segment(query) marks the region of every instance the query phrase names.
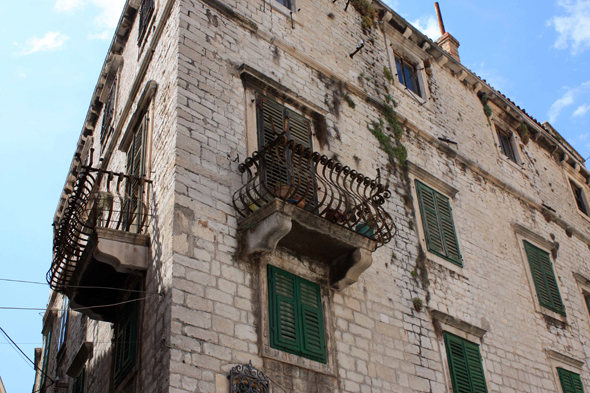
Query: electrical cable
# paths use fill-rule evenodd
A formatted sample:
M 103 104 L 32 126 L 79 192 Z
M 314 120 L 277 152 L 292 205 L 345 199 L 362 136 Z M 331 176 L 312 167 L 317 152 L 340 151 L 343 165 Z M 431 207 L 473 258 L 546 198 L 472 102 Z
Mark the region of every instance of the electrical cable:
M 5 336 L 18 350 L 21 354 L 25 356 L 28 361 L 32 364 L 34 368 L 41 372 L 47 378 L 53 383 L 55 383 L 55 381 L 50 377 L 42 370 L 37 367 L 37 366 L 26 354 L 12 339 L 1 326 L 0 330 Z
M 115 303 L 100 305 L 85 307 L 71 308 L 71 310 L 76 311 L 90 309 L 98 308 L 115 306 L 143 300 L 147 299 L 152 298 L 159 295 L 151 295 L 146 297 L 119 302 Z M 48 309 L 42 308 L 35 308 L 13 307 L 0 307 L 0 310 L 17 310 L 40 311 L 45 311 Z M 58 312 L 64 312 L 61 310 L 55 310 Z
M 145 293 L 158 294 L 157 292 L 145 291 L 140 290 L 124 289 L 111 287 L 93 286 L 84 286 L 66 285 L 62 286 L 66 288 L 83 289 L 97 289 L 116 290 L 128 292 Z M 20 283 L 24 283 L 42 285 L 48 285 L 48 283 L 44 282 L 28 281 L 24 280 L 20 280 L 0 278 L 0 281 Z

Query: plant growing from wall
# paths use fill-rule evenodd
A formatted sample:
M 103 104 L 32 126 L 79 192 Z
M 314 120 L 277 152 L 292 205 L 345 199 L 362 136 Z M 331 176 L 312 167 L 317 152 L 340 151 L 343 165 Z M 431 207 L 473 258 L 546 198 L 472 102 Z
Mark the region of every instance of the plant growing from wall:
M 416 297 L 416 298 L 413 299 L 413 302 L 414 308 L 417 312 L 421 312 L 423 308 L 423 303 L 422 299 Z
M 490 116 L 491 118 L 492 112 L 491 108 L 488 104 L 489 98 L 487 95 L 487 94 L 484 93 L 480 96 L 480 100 L 483 106 L 483 110 L 488 120 L 489 125 L 491 125 Z
M 530 133 L 526 124 L 527 123 L 521 122 L 518 132 L 524 144 L 526 145 L 529 143 L 531 134 Z
M 348 93 L 345 93 L 343 96 L 344 101 L 347 103 L 350 108 L 354 109 L 356 106 L 356 104 L 352 98 Z
M 393 82 L 393 76 L 391 72 L 387 66 L 384 66 L 383 69 L 384 75 L 385 77 L 390 83 Z
M 361 16 L 361 25 L 365 33 L 371 29 L 374 25 L 377 14 L 376 10 L 373 6 L 371 1 L 367 0 L 351 0 L 351 3 L 355 9 Z

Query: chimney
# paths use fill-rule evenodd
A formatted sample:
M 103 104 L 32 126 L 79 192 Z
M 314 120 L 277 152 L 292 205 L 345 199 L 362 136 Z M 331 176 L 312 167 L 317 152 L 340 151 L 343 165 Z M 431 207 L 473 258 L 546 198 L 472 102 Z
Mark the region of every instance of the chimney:
M 460 44 L 450 33 L 446 32 L 443 21 L 442 16 L 438 2 L 435 2 L 435 7 L 437 14 L 440 29 L 441 33 L 441 37 L 435 42 L 440 46 L 454 58 L 460 62 L 460 58 L 458 50 Z

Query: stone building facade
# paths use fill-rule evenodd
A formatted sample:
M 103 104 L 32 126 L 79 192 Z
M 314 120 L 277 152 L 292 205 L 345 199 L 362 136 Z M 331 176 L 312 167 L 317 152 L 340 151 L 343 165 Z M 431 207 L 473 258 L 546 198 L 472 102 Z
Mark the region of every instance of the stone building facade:
M 230 369 L 249 363 L 269 377 L 272 392 L 580 392 L 590 385 L 588 358 L 590 275 L 589 173 L 581 156 L 547 123 L 541 124 L 460 63 L 457 40 L 448 33 L 434 43 L 380 1 L 244 0 L 128 0 L 97 84 L 56 214 L 55 256 L 48 278 L 53 288 L 43 326 L 44 346 L 35 352 L 39 370 L 33 391 L 120 392 L 230 392 Z M 299 146 L 269 142 L 266 137 L 283 129 Z M 360 173 L 370 176 L 359 183 L 345 182 Z M 337 196 L 332 205 L 322 198 L 330 192 Z

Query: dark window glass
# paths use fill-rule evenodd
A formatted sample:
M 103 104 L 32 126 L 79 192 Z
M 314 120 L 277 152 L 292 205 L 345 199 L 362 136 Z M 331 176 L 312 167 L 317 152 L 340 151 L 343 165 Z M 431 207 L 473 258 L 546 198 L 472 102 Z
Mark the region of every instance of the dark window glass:
M 290 9 L 292 8 L 292 4 L 291 0 L 277 0 L 279 3 Z
M 498 128 L 497 130 L 500 146 L 502 153 L 508 157 L 512 161 L 516 163 L 517 162 L 511 139 L 511 135 L 502 130 Z
M 575 199 L 579 210 L 586 215 L 588 215 L 588 211 L 586 207 L 586 205 L 584 201 L 583 191 L 581 187 L 577 186 L 574 182 L 570 181 L 570 182 Z
M 60 328 L 60 333 L 58 345 L 58 351 L 60 350 L 65 341 L 67 329 L 67 325 L 69 316 L 69 300 L 68 298 L 64 296 L 64 301 L 62 309 L 61 321 Z
M 139 16 L 139 26 L 138 39 L 138 43 L 142 43 L 141 42 L 145 35 L 147 30 L 148 24 L 153 13 L 155 8 L 154 0 L 143 0 L 141 4 Z
M 590 294 L 587 294 L 584 296 L 587 308 L 590 314 Z
M 414 93 L 421 96 L 415 68 L 414 66 L 401 59 L 399 56 L 395 56 L 395 60 L 398 77 L 399 82 L 405 86 Z

